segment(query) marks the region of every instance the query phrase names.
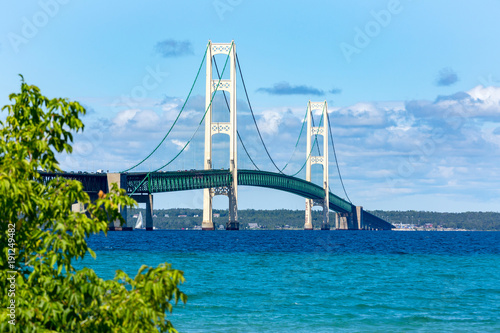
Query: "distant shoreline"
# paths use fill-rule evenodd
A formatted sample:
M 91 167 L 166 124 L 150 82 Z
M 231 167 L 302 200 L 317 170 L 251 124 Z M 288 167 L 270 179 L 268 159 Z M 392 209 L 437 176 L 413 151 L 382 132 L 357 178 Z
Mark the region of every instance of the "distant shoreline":
M 415 211 L 385 211 L 377 210 L 369 212 L 391 223 L 398 228 L 394 231 L 500 231 L 500 213 L 494 212 L 478 212 L 450 213 Z M 249 209 L 237 211 L 241 230 L 302 230 L 304 223 L 304 210 L 258 210 Z M 190 230 L 201 226 L 203 213 L 202 209 L 176 208 L 172 209 L 154 209 L 153 224 L 159 229 L 174 230 Z M 228 219 L 228 211 L 213 209 L 213 221 L 216 228 L 224 227 Z M 127 226 L 134 227 L 139 212 L 144 213 L 145 209 L 128 209 Z M 322 210 L 314 210 L 313 215 L 313 226 L 320 227 L 322 220 Z M 334 212 L 330 212 L 330 225 L 333 229 L 335 222 Z

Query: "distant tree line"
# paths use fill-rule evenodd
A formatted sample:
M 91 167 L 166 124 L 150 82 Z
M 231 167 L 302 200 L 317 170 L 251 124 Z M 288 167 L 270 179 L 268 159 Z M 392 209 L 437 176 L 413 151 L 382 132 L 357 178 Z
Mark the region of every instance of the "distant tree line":
M 417 226 L 423 226 L 430 223 L 435 227 L 440 226 L 447 228 L 452 228 L 472 230 L 500 230 L 500 213 L 490 212 L 478 212 L 448 213 L 417 211 L 387 211 L 377 210 L 369 212 L 393 224 L 413 224 Z M 264 229 L 270 230 L 287 228 L 294 229 L 301 229 L 304 225 L 304 210 L 258 210 L 250 209 L 248 210 L 239 210 L 238 215 L 241 229 L 248 227 L 248 223 L 256 223 Z M 154 226 L 161 229 L 178 229 L 187 228 L 191 229 L 197 226 L 201 226 L 203 215 L 202 209 L 175 208 L 154 210 Z M 213 214 L 220 217 L 212 217 L 216 228 L 220 225 L 225 226 L 228 220 L 228 210 L 218 210 L 214 209 Z M 313 224 L 317 229 L 322 225 L 322 210 L 313 210 Z M 133 216 L 141 211 L 145 220 L 144 209 L 130 209 L 128 216 L 128 225 L 133 226 L 136 220 Z M 330 226 L 335 227 L 335 214 L 330 211 Z
M 303 228 L 305 220 L 304 211 L 296 210 L 251 210 L 238 210 L 238 219 L 240 223 L 240 229 L 247 228 L 249 223 L 256 223 L 263 229 L 281 229 L 286 228 L 295 229 L 299 229 Z M 191 229 L 197 226 L 201 226 L 203 215 L 203 209 L 198 209 L 176 208 L 174 209 L 164 209 L 154 210 L 155 217 L 153 219 L 155 227 L 162 229 L 178 229 L 187 228 Z M 221 225 L 225 226 L 228 221 L 228 210 L 221 210 L 213 209 L 213 221 L 216 229 Z M 128 226 L 134 226 L 136 220 L 133 216 L 141 212 L 145 221 L 145 209 L 129 209 L 128 214 Z M 322 211 L 313 210 L 313 226 L 320 228 L 322 221 Z M 330 212 L 330 225 L 334 226 L 335 222 L 334 212 Z
M 433 212 L 421 211 L 386 211 L 376 210 L 370 212 L 380 217 L 393 224 L 413 224 L 417 226 L 423 226 L 426 224 L 433 224 L 433 226 L 441 226 L 445 228 L 452 228 L 472 230 L 489 230 L 500 231 L 500 213 L 496 212 L 474 212 L 452 213 Z

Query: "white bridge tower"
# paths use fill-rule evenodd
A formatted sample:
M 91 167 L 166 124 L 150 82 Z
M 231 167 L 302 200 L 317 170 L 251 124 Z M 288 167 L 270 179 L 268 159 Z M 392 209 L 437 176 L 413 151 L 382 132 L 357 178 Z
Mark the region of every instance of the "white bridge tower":
M 230 141 L 230 155 L 229 168 L 232 180 L 230 186 L 226 186 L 214 188 L 204 189 L 203 219 L 202 226 L 202 230 L 214 230 L 214 225 L 212 219 L 212 200 L 215 195 L 226 195 L 229 199 L 229 221 L 226 226 L 226 230 L 238 230 L 239 226 L 237 212 L 237 187 L 238 183 L 237 166 L 237 128 L 236 105 L 236 53 L 234 41 L 230 43 L 213 43 L 209 41 L 207 49 L 206 64 L 206 103 L 205 105 L 207 112 L 205 119 L 205 147 L 204 170 L 212 170 L 212 136 L 216 134 L 225 134 L 229 135 Z M 230 122 L 212 122 L 212 105 L 213 95 L 216 89 L 229 92 L 230 96 Z M 212 68 L 212 57 L 218 54 L 225 54 L 229 56 L 230 60 L 230 80 L 219 79 L 213 79 Z
M 313 230 L 312 217 L 312 206 L 323 206 L 323 222 L 321 230 L 330 230 L 329 221 L 329 191 L 328 146 L 328 131 L 329 127 L 328 120 L 328 113 L 327 102 L 313 102 L 309 101 L 307 111 L 307 125 L 306 174 L 306 181 L 311 182 L 311 166 L 314 164 L 321 164 L 323 167 L 323 178 L 324 198 L 321 200 L 305 199 L 305 221 L 304 230 Z M 311 147 L 311 139 L 317 135 L 323 135 L 323 156 L 315 156 Z M 316 110 L 321 110 L 323 125 L 319 124 L 319 127 L 312 127 L 312 112 Z

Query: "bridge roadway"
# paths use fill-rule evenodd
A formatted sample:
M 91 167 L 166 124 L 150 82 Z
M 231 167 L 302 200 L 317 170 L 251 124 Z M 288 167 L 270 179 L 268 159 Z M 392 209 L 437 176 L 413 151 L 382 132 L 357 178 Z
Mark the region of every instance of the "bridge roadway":
M 226 168 L 219 170 L 199 170 L 168 172 L 154 172 L 150 173 L 138 172 L 125 173 L 126 179 L 127 193 L 148 194 L 230 186 L 232 179 L 232 175 Z M 238 186 L 253 186 L 270 188 L 295 194 L 309 199 L 321 200 L 324 196 L 324 189 L 317 185 L 298 178 L 272 172 L 238 169 Z M 40 172 L 45 183 L 58 176 L 69 179 L 74 179 L 81 182 L 86 192 L 96 195 L 101 190 L 107 194 L 108 190 L 107 173 L 90 173 L 74 172 L 52 173 Z M 356 214 L 356 206 L 330 192 L 329 197 L 329 208 L 339 213 Z M 374 229 L 390 230 L 393 226 L 384 220 L 368 212 L 363 211 L 363 223 L 365 228 Z

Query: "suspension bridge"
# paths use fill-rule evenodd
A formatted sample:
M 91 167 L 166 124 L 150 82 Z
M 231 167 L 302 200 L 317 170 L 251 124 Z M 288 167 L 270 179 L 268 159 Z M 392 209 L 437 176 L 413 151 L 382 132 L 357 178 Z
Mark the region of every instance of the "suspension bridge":
M 92 199 L 97 197 L 99 191 L 109 192 L 112 183 L 116 183 L 138 202 L 146 204 L 146 230 L 153 230 L 153 194 L 158 193 L 203 189 L 203 211 L 202 230 L 214 230 L 212 204 L 214 196 L 221 195 L 227 196 L 229 200 L 229 220 L 226 225 L 226 230 L 239 230 L 238 213 L 238 186 L 252 186 L 268 188 L 298 195 L 305 198 L 305 230 L 313 230 L 311 209 L 315 206 L 320 206 L 323 210 L 322 230 L 330 230 L 329 210 L 335 211 L 335 229 L 344 230 L 389 230 L 394 227 L 389 223 L 351 203 L 345 189 L 338 164 L 328 113 L 328 106 L 326 102 L 308 102 L 306 112 L 295 148 L 297 148 L 305 126 L 306 144 L 306 152 L 305 161 L 297 172 L 285 173 L 285 169 L 289 166 L 290 160 L 282 168 L 278 167 L 264 141 L 252 108 L 234 43 L 213 43 L 209 41 L 194 82 L 184 103 L 173 123 L 158 145 L 144 159 L 132 166 L 118 173 L 94 173 L 74 172 L 52 173 L 40 172 L 45 182 L 58 177 L 79 180 Z M 204 63 L 206 64 L 205 103 L 205 111 L 196 129 L 190 139 L 170 161 L 150 172 L 138 172 L 134 170 L 147 161 L 162 145 L 172 132 L 182 114 L 191 95 Z M 260 169 L 252 158 L 237 128 L 236 77 L 238 68 L 248 104 L 259 138 L 268 157 L 277 172 L 265 171 Z M 204 170 L 199 170 L 167 172 L 163 170 L 179 157 L 186 149 L 191 142 L 204 122 Z M 220 134 L 229 135 L 229 168 L 217 170 L 213 169 L 213 136 Z M 329 184 L 329 137 L 341 184 L 347 200 L 342 198 L 331 192 Z M 214 98 L 217 92 L 222 92 L 229 114 L 229 122 L 213 122 Z M 255 169 L 251 170 L 238 168 L 238 140 Z M 311 182 L 311 167 L 315 164 L 322 166 L 323 180 L 321 186 Z M 221 73 L 214 57 L 219 54 L 227 56 Z M 322 112 L 318 127 L 314 123 L 313 112 Z M 122 230 L 118 221 L 110 222 L 110 230 Z M 305 168 L 305 180 L 295 177 Z M 75 203 L 73 210 L 82 210 L 81 204 Z M 323 137 L 322 150 L 318 142 L 318 136 Z M 224 73 L 229 69 L 229 79 L 223 79 Z M 126 208 L 122 208 L 121 214 L 126 218 L 127 212 Z M 229 101 L 225 93 L 229 93 Z

